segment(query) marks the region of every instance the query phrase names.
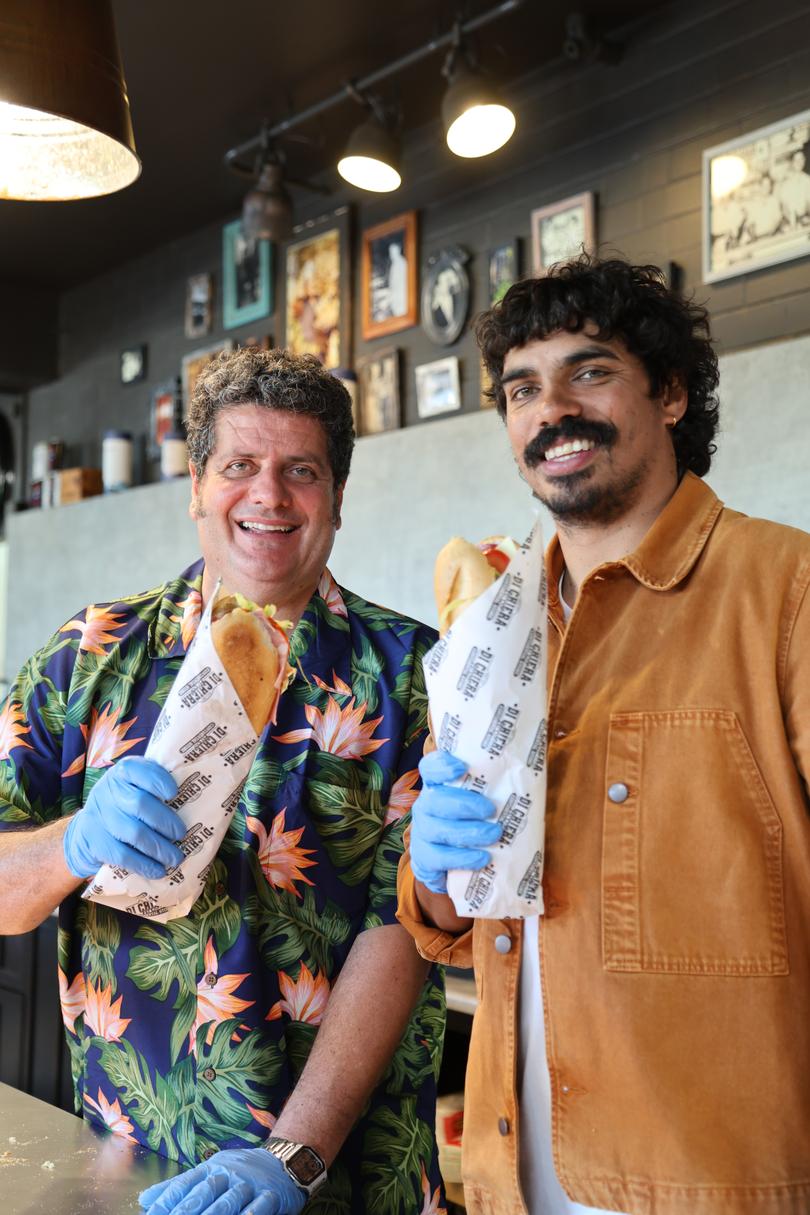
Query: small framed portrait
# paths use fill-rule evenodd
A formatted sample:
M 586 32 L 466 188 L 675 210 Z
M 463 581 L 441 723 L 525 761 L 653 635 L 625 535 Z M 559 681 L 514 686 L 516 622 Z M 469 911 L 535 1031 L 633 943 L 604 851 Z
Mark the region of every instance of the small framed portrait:
M 349 365 L 351 361 L 351 214 L 348 207 L 343 207 L 331 214 L 309 222 L 294 230 L 293 240 L 286 245 L 284 253 L 284 299 L 282 311 L 285 329 L 284 345 L 296 354 L 315 354 L 328 369 Z
M 552 264 L 573 258 L 584 252 L 594 254 L 596 249 L 595 198 L 594 192 L 585 192 L 565 199 L 559 202 L 533 210 L 531 216 L 533 271 L 536 276 L 544 276 Z
M 490 250 L 488 269 L 490 306 L 498 303 L 509 288 L 520 276 L 520 243 L 517 238 L 503 243 Z
M 121 350 L 120 357 L 120 383 L 129 384 L 141 381 L 145 378 L 147 365 L 147 348 L 145 344 L 141 344 Z
M 386 348 L 358 362 L 360 399 L 359 404 L 359 432 L 362 436 L 381 433 L 399 428 L 401 424 L 399 364 L 399 351 L 395 348 Z
M 393 333 L 417 324 L 417 212 L 411 211 L 368 229 L 362 233 L 362 337 L 366 340 Z
M 231 329 L 267 316 L 273 309 L 272 272 L 272 252 L 269 240 L 247 239 L 243 233 L 241 219 L 228 223 L 223 229 L 223 262 L 222 271 L 223 293 L 223 328 Z
M 484 359 L 482 356 L 479 360 L 479 403 L 481 409 L 494 408 L 496 405 L 496 401 L 492 395 L 493 383 Z
M 204 367 L 222 352 L 234 349 L 234 342 L 230 340 L 223 340 L 210 346 L 190 352 L 182 358 L 181 373 L 183 400 L 183 411 L 186 415 L 197 379 Z
M 703 279 L 709 284 L 810 255 L 810 109 L 703 151 Z
M 418 416 L 423 419 L 446 413 L 460 410 L 461 404 L 459 370 L 459 361 L 457 357 L 448 357 L 415 367 L 417 408 Z
M 212 323 L 213 280 L 211 274 L 202 273 L 188 277 L 186 288 L 185 323 L 184 330 L 186 338 L 198 338 L 206 335 L 211 331 Z
M 152 393 L 150 408 L 150 420 L 148 442 L 148 450 L 151 458 L 159 458 L 161 446 L 166 436 L 177 428 L 182 419 L 182 408 L 179 400 L 178 381 L 168 380 L 156 386 Z
M 469 260 L 469 254 L 458 246 L 448 246 L 429 256 L 422 276 L 421 316 L 422 326 L 429 338 L 438 345 L 450 345 L 458 339 L 466 321 L 470 303 L 470 282 L 466 265 Z

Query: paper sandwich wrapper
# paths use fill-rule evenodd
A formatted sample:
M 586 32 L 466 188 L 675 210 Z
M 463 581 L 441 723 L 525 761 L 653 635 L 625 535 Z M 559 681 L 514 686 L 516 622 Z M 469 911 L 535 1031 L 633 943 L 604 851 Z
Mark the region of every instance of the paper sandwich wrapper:
M 538 519 L 527 541 L 517 550 L 504 574 L 466 608 L 423 660 L 434 737 L 438 747 L 460 757 L 468 766 L 468 772 L 454 784 L 475 789 L 492 800 L 504 829 L 500 842 L 491 848 L 491 862 L 482 870 L 450 870 L 447 889 L 459 916 L 489 918 L 520 917 L 541 914 L 546 778 L 546 741 L 547 599 L 541 523 Z
M 159 763 L 175 777 L 179 791 L 169 805 L 176 810 L 188 830 L 178 845 L 186 859 L 160 879 L 148 879 L 119 867 L 103 865 L 82 893 L 84 898 L 161 923 L 186 915 L 202 891 L 209 869 L 225 835 L 253 760 L 258 738 L 216 650 L 211 635 L 211 612 L 222 587 L 218 583 L 178 672 L 146 748 L 145 756 Z M 287 670 L 287 651 L 280 646 L 278 693 L 282 691 Z M 279 633 L 272 634 L 278 646 Z

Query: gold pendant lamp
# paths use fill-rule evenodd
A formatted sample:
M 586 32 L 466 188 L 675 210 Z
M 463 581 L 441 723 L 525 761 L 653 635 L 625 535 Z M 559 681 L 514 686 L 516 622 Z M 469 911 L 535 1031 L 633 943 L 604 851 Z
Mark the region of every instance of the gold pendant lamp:
M 136 180 L 142 168 L 135 150 L 134 137 L 110 0 L 2 0 L 0 7 L 0 198 L 36 201 L 56 201 L 96 197 L 122 189 Z

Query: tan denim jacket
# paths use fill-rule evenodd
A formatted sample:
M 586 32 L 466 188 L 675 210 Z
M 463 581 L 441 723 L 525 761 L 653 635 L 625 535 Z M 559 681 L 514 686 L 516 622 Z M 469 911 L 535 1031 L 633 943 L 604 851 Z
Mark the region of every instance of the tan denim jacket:
M 579 1203 L 641 1215 L 806 1215 L 810 1210 L 810 824 L 807 786 L 810 748 L 810 535 L 728 511 L 702 481 L 688 474 L 638 549 L 623 560 L 601 566 L 585 579 L 566 630 L 556 592 L 563 563 L 556 539 L 549 548 L 550 652 L 548 795 L 541 955 L 552 1100 L 554 1162 L 563 1188 Z M 518 1170 L 519 1112 L 515 1090 L 520 921 L 477 921 L 473 930 L 457 939 L 423 923 L 406 856 L 400 870 L 400 918 L 429 959 L 475 968 L 479 1000 L 469 1055 L 463 1153 L 469 1213 L 523 1214 Z M 507 953 L 494 947 L 497 936 L 506 936 Z

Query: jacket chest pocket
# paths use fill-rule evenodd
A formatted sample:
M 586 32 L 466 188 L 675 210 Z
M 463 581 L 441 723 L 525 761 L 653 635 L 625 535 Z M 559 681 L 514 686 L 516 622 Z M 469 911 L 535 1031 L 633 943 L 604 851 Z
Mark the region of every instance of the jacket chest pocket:
M 782 826 L 736 714 L 728 711 L 695 709 L 658 713 L 628 713 L 611 715 L 603 812 L 602 889 L 603 962 L 607 970 L 716 975 L 781 975 L 789 972 L 783 900 Z

